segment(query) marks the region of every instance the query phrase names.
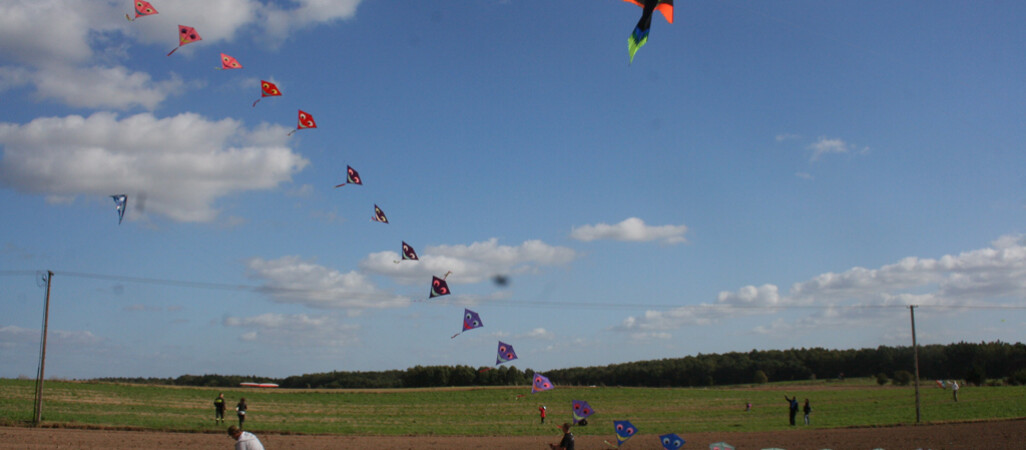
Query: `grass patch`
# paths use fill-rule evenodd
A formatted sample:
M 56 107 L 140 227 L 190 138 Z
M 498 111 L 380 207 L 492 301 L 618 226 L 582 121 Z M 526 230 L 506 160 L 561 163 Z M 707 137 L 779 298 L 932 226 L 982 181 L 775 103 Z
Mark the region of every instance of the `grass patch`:
M 800 402 L 809 397 L 812 407 L 812 428 L 887 426 L 915 423 L 914 392 L 912 387 L 879 387 L 872 379 L 853 379 L 842 382 L 819 381 L 711 388 L 674 388 L 562 387 L 531 395 L 528 387 L 499 387 L 375 390 L 258 390 L 47 381 L 45 387 L 43 420 L 46 425 L 86 426 L 203 432 L 221 432 L 224 426 L 214 424 L 213 399 L 222 391 L 228 401 L 228 424 L 237 423 L 232 408 L 241 396 L 250 404 L 245 428 L 260 432 L 358 435 L 460 435 L 497 436 L 551 435 L 553 424 L 569 421 L 571 399 L 587 400 L 597 411 L 589 426 L 576 429 L 576 435 L 609 434 L 612 420 L 628 419 L 647 433 L 726 431 L 769 431 L 789 428 L 785 395 L 797 395 Z M 952 401 L 950 392 L 929 385 L 921 387 L 922 422 L 969 421 L 1026 417 L 1026 386 L 977 387 L 962 388 L 958 404 Z M 34 381 L 1 379 L 0 384 L 0 424 L 26 424 L 32 422 Z M 548 424 L 540 425 L 537 408 L 543 404 L 548 406 Z M 751 401 L 753 410 L 745 413 L 744 404 Z

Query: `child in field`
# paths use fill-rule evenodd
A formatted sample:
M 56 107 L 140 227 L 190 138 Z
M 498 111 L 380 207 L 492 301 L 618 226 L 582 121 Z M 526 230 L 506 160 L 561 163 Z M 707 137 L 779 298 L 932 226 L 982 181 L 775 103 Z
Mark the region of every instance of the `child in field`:
M 240 400 L 235 408 L 237 412 L 239 423 L 239 428 L 242 429 L 245 418 L 247 407 L 246 398 L 240 398 Z
M 215 425 L 219 420 L 222 424 L 224 423 L 225 401 L 223 393 L 219 393 L 219 396 L 214 400 L 215 412 Z

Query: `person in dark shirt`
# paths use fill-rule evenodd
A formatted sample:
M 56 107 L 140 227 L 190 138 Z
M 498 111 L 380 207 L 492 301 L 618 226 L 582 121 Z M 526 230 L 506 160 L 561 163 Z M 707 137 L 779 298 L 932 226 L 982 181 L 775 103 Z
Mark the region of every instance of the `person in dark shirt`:
M 224 423 L 225 401 L 223 393 L 219 393 L 219 396 L 214 400 L 215 412 L 215 425 L 219 422 L 223 424 Z
M 799 405 L 797 401 L 797 397 L 788 398 L 785 394 L 785 398 L 789 403 L 789 411 L 790 425 L 794 427 L 795 423 L 796 415 L 799 409 Z
M 245 420 L 246 416 L 247 404 L 245 398 L 241 398 L 236 407 L 239 423 L 239 429 L 243 428 L 243 424 Z
M 568 423 L 563 423 L 560 429 L 562 430 L 563 434 L 562 440 L 557 444 L 550 444 L 550 449 L 555 450 L 574 450 L 574 437 L 570 430 L 571 425 Z
M 809 399 L 805 399 L 804 408 L 803 406 L 804 417 L 804 421 L 805 425 L 810 425 L 810 416 L 812 409 L 810 405 Z

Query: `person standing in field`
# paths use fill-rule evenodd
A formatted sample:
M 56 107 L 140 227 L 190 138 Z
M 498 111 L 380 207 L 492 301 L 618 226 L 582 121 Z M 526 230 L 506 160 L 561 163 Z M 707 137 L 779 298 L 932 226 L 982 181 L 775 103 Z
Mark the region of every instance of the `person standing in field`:
M 803 410 L 804 414 L 804 424 L 806 425 L 810 425 L 810 414 L 812 410 L 811 406 L 810 405 L 809 399 L 806 398 L 804 404 Z
M 796 396 L 789 398 L 785 395 L 785 400 L 789 401 L 789 411 L 790 425 L 793 426 L 796 424 L 795 421 L 796 417 L 799 407 Z
M 229 436 L 236 440 L 235 447 L 236 450 L 265 450 L 264 447 L 257 437 L 252 433 L 243 431 L 239 428 L 233 425 L 228 428 L 227 432 Z
M 240 398 L 240 399 L 235 409 L 236 409 L 238 417 L 239 423 L 239 428 L 242 429 L 246 414 L 247 408 L 246 398 Z
M 952 380 L 952 390 L 954 403 L 958 401 L 958 394 L 959 386 L 956 380 Z
M 545 423 L 546 414 L 546 410 L 547 408 L 543 405 L 538 408 L 540 415 L 541 424 Z
M 215 412 L 215 425 L 220 421 L 221 425 L 224 423 L 225 401 L 223 393 L 219 393 L 218 397 L 214 400 Z

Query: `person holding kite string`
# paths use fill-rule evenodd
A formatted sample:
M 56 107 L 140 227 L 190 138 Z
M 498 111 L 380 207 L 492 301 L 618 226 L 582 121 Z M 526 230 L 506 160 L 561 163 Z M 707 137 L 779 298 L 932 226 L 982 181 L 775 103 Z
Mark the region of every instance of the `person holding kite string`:
M 240 398 L 240 399 L 235 409 L 236 409 L 238 417 L 239 423 L 239 428 L 242 429 L 246 414 L 247 408 L 246 398 Z
M 551 450 L 574 450 L 574 436 L 570 431 L 570 427 L 571 427 L 569 423 L 564 423 L 559 427 L 563 433 L 563 436 L 561 440 L 558 444 L 549 444 Z

